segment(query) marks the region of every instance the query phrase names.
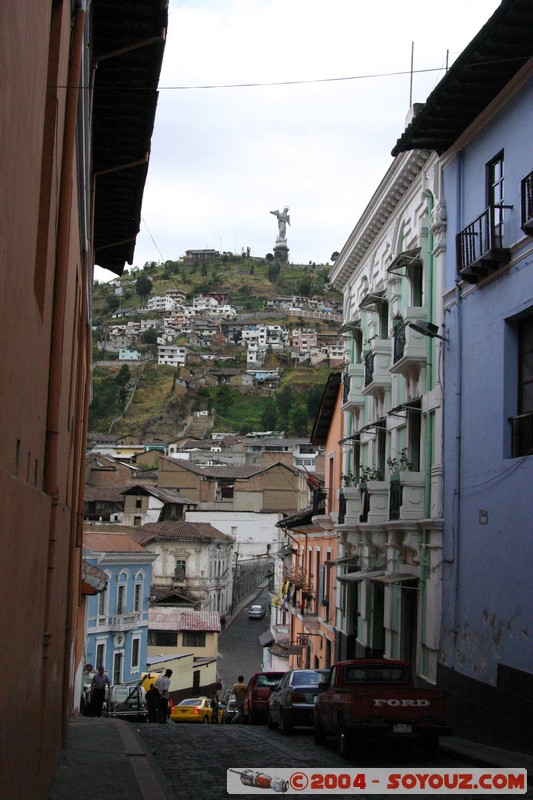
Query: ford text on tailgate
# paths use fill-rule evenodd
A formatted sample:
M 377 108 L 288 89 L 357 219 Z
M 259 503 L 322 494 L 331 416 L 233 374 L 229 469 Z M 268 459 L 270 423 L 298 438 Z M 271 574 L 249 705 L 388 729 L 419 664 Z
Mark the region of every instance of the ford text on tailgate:
M 314 720 L 315 742 L 320 743 L 328 736 L 337 736 L 340 753 L 346 754 L 356 743 L 361 746 L 373 740 L 386 738 L 406 738 L 417 741 L 427 752 L 437 750 L 440 736 L 450 735 L 448 700 L 446 693 L 437 689 L 415 688 L 410 666 L 407 662 L 382 659 L 359 659 L 335 663 L 329 673 L 325 691 L 317 697 Z

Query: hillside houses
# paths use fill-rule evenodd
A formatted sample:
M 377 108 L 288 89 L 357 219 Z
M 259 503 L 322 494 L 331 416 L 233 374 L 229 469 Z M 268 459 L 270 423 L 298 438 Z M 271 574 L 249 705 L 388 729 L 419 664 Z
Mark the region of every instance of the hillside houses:
M 343 349 L 341 340 L 320 342 L 320 332 L 315 328 L 295 329 L 280 324 L 237 321 L 237 310 L 230 304 L 228 292 L 200 293 L 187 302 L 184 291 L 170 288 L 165 295 L 148 297 L 146 307 L 114 313 L 112 324 L 100 326 L 96 338 L 99 349 L 116 353 L 133 351 L 141 345 L 143 334 L 152 327 L 157 332 L 158 364 L 176 366 L 186 364 L 195 351 L 212 350 L 211 354 L 201 353 L 203 359 L 215 359 L 216 348 L 243 347 L 246 353 L 247 368 L 262 367 L 269 352 L 288 352 L 294 359 L 335 360 Z M 286 313 L 303 312 L 307 316 L 315 314 L 338 322 L 339 318 L 334 309 L 324 305 L 323 298 L 307 298 L 294 296 L 289 298 L 279 297 L 267 304 L 277 312 Z M 152 312 L 158 316 L 148 320 L 120 322 L 131 311 L 140 314 Z M 186 341 L 176 342 L 180 337 Z

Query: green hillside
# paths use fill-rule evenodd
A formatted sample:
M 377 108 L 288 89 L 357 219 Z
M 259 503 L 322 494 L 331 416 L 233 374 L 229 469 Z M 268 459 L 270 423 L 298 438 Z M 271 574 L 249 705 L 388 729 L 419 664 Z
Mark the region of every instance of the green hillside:
M 324 385 L 330 372 L 328 366 L 288 368 L 286 354 L 269 353 L 265 366 L 282 370 L 280 388 L 269 396 L 260 392 L 246 393 L 228 386 L 191 388 L 186 395 L 177 393 L 175 382 L 178 372 L 174 367 L 159 366 L 153 361 L 121 366 L 113 364 L 110 357 L 94 346 L 93 362 L 101 362 L 93 368 L 93 398 L 89 412 L 89 432 L 108 433 L 135 438 L 139 441 L 171 440 L 182 428 L 188 416 L 198 410 L 207 410 L 214 415 L 214 429 L 244 433 L 254 430 L 285 430 L 287 435 L 305 436 L 310 433 Z M 95 340 L 99 338 L 102 326 L 111 321 L 113 311 L 120 305 L 121 310 L 134 309 L 146 304 L 146 297 L 136 292 L 148 278 L 151 295 L 162 295 L 172 288 L 183 289 L 189 299 L 202 292 L 220 291 L 229 293 L 229 302 L 243 314 L 265 312 L 265 301 L 281 294 L 321 295 L 325 305 L 340 300 L 340 294 L 326 290 L 327 266 L 311 266 L 279 265 L 271 261 L 240 257 L 221 257 L 211 264 L 199 265 L 168 261 L 164 264 L 147 264 L 141 269 L 135 268 L 121 278 L 122 290 L 120 297 L 108 284 L 95 284 L 93 295 L 93 318 L 95 326 Z M 293 326 L 310 325 L 324 332 L 336 333 L 338 323 L 291 318 L 270 312 L 261 321 Z M 247 368 L 244 348 L 218 346 L 218 360 L 211 366 Z M 192 386 L 208 372 L 205 365 L 191 366 Z M 155 356 L 156 344 L 144 344 L 141 349 Z

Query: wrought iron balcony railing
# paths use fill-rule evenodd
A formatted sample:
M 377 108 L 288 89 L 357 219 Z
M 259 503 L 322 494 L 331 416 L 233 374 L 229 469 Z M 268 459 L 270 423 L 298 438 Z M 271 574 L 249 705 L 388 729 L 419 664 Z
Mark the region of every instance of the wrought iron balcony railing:
M 369 352 L 365 357 L 364 361 L 365 365 L 365 379 L 364 383 L 365 387 L 371 384 L 373 380 L 374 374 L 374 366 L 375 352 Z
M 457 263 L 457 270 L 461 278 L 467 282 L 475 284 L 510 261 L 511 255 L 510 249 L 503 246 L 504 209 L 510 206 L 498 205 L 490 206 L 477 218 L 460 232 L 456 236 Z
M 394 327 L 393 336 L 394 343 L 393 356 L 393 363 L 397 363 L 404 355 L 406 340 L 405 324 L 403 320 Z

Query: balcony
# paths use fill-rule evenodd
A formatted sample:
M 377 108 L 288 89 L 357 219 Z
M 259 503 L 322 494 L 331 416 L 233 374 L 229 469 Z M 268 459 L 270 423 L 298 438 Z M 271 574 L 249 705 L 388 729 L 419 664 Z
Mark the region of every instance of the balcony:
M 385 391 L 391 387 L 390 361 L 391 361 L 391 345 L 389 340 L 383 340 L 377 339 L 372 342 L 372 350 L 365 356 L 364 363 L 364 386 L 361 391 L 364 396 L 371 395 L 377 398 L 383 397 Z
M 390 481 L 389 488 L 389 520 L 416 521 L 424 518 L 425 477 L 423 472 L 401 471 L 397 478 Z
M 418 377 L 421 367 L 426 365 L 426 342 L 425 337 L 410 326 L 409 322 L 419 318 L 425 320 L 427 315 L 425 307 L 408 307 L 405 311 L 405 318 L 395 326 L 393 336 L 393 362 L 390 368 L 390 373 L 403 375 L 406 379 Z
M 457 262 L 457 271 L 461 278 L 468 283 L 475 284 L 507 264 L 511 257 L 511 249 L 503 247 L 503 219 L 504 209 L 509 206 L 497 205 L 499 206 L 489 206 L 480 216 L 458 234 L 456 238 Z
M 109 626 L 112 631 L 122 632 L 133 629 L 140 625 L 141 621 L 141 617 L 140 613 L 129 613 L 127 614 L 117 614 L 109 617 Z
M 345 372 L 343 376 L 343 390 L 342 411 L 350 411 L 364 407 L 364 397 L 362 392 L 364 380 L 364 364 L 350 364 Z
M 533 171 L 521 181 L 521 228 L 526 235 L 533 236 Z

